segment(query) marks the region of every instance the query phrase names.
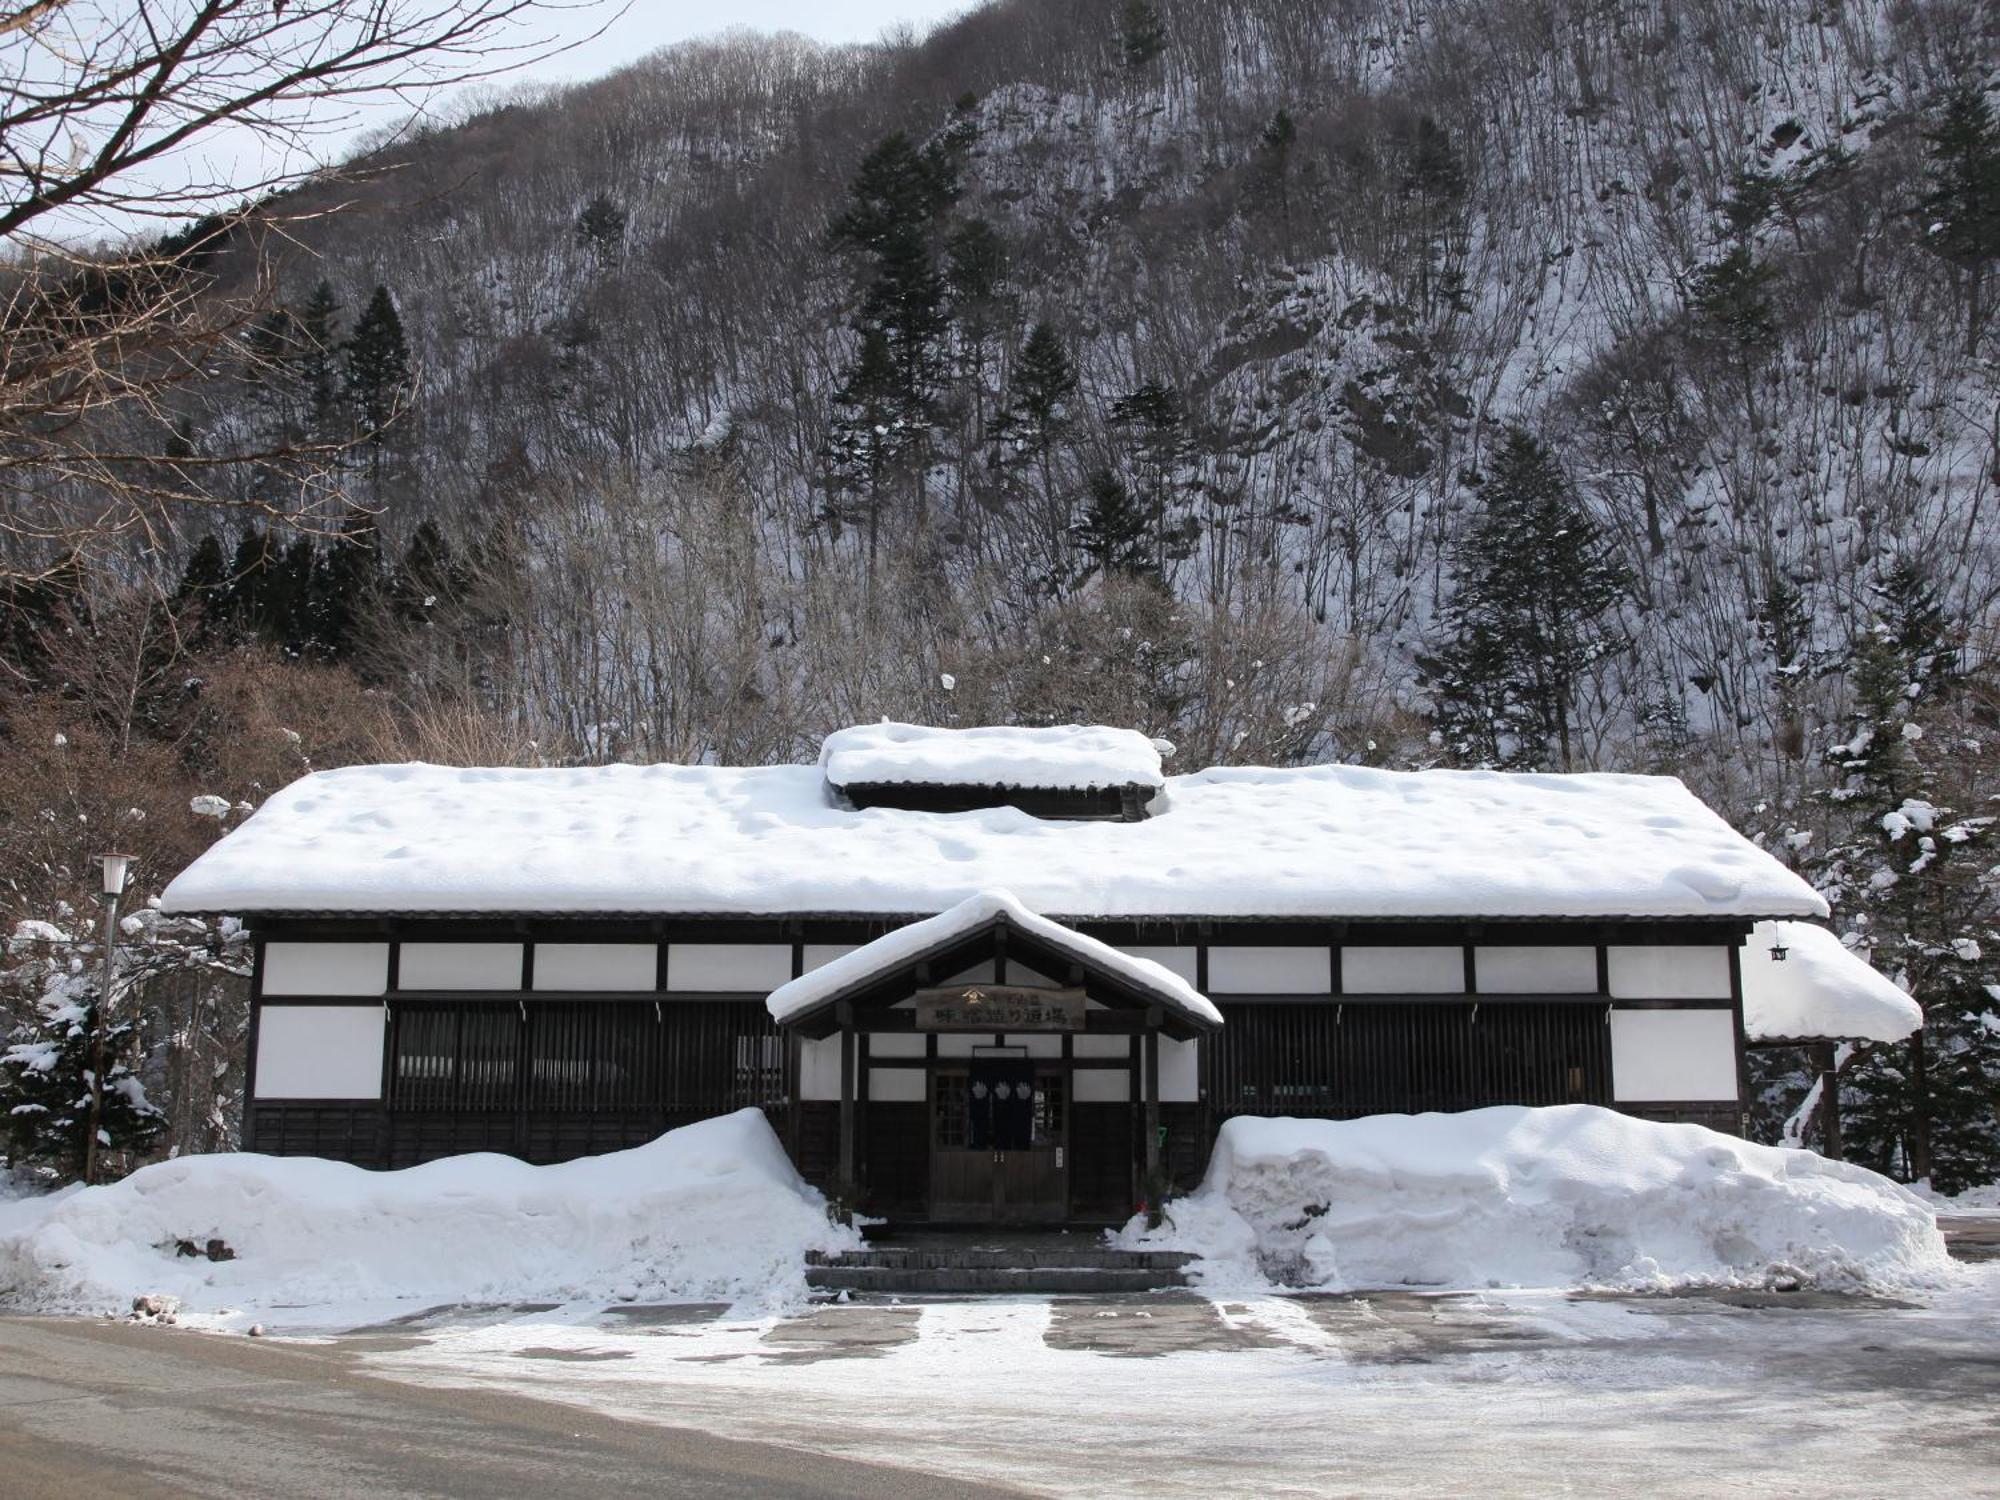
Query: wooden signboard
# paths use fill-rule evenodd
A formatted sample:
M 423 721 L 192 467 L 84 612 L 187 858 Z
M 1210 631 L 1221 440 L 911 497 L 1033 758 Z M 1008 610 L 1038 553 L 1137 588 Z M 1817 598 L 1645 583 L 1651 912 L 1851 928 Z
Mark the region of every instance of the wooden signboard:
M 984 984 L 918 990 L 915 997 L 915 1024 L 918 1031 L 998 1030 L 1019 1031 L 1079 1031 L 1084 1029 L 1086 1005 L 1084 989 Z

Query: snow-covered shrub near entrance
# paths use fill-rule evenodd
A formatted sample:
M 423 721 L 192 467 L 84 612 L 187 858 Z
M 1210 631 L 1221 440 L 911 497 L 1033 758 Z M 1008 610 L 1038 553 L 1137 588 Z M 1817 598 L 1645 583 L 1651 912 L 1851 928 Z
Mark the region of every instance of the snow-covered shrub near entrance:
M 829 1223 L 823 1198 L 797 1175 L 763 1115 L 749 1109 L 673 1131 L 639 1148 L 543 1167 L 492 1154 L 461 1156 L 387 1173 L 324 1160 L 233 1154 L 188 1157 L 143 1168 L 120 1183 L 0 1204 L 0 1305 L 62 1311 L 122 1311 L 144 1293 L 176 1297 L 190 1311 L 408 1298 L 429 1302 L 591 1298 L 781 1300 L 804 1294 L 804 1252 L 858 1243 L 853 1231 Z M 210 1238 L 223 1241 L 236 1258 L 219 1262 L 176 1254 L 177 1241 L 203 1249 Z
M 1760 1146 L 1695 1125 L 1645 1122 L 1604 1108 L 1577 1105 L 1546 1108 L 1500 1107 L 1455 1114 L 1385 1115 L 1350 1122 L 1238 1117 L 1224 1123 L 1201 1188 L 1167 1206 L 1167 1222 L 1154 1232 L 1128 1226 L 1122 1241 L 1196 1251 L 1199 1275 L 1212 1286 L 1271 1280 L 1336 1289 L 1400 1286 L 1612 1286 L 1628 1288 L 1795 1283 L 1834 1289 L 1923 1285 L 1952 1273 L 1933 1213 L 1919 1197 L 1876 1173 L 1800 1150 Z

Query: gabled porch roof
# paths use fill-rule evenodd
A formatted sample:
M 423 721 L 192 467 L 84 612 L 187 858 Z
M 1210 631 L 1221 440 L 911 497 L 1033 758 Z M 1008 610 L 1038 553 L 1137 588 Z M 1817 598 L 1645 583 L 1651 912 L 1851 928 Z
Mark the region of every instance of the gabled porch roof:
M 778 988 L 766 1000 L 775 1021 L 816 1037 L 835 1031 L 838 1006 L 884 1009 L 993 955 L 1016 960 L 1059 982 L 1082 986 L 1088 998 L 1114 1010 L 1159 1010 L 1161 1030 L 1182 1039 L 1219 1029 L 1223 1018 L 1214 1005 L 1182 977 L 1152 961 L 1138 958 L 1032 911 L 1008 891 L 994 890 L 978 894 L 939 914 L 901 927 Z

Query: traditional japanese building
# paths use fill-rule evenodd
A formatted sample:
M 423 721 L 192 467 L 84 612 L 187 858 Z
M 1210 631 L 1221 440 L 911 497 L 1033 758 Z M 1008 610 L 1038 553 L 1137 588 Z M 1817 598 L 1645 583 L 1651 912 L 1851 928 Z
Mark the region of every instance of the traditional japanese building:
M 867 1212 L 924 1223 L 1122 1220 L 1143 1197 L 1198 1177 L 1218 1122 L 1236 1113 L 1328 1117 L 1588 1101 L 1650 1118 L 1740 1129 L 1748 1044 L 1901 1035 L 1919 1023 L 1911 1002 L 1810 920 L 1826 914 L 1816 893 L 1668 777 L 1383 771 L 1346 766 L 1163 773 L 1160 746 L 1133 732 L 1099 728 L 937 730 L 883 723 L 830 735 L 817 765 L 461 769 L 406 764 L 315 773 L 288 787 L 193 864 L 164 893 L 169 910 L 238 914 L 256 938 L 246 1148 L 392 1167 L 482 1149 L 544 1162 L 632 1145 L 690 1121 L 748 1106 L 767 1111 L 805 1175 Z

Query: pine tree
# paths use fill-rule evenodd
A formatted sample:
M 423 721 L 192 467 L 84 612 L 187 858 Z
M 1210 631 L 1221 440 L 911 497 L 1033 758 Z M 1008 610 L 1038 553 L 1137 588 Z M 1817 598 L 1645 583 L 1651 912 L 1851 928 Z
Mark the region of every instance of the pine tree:
M 311 537 L 299 536 L 268 561 L 263 571 L 261 621 L 263 637 L 295 658 L 318 654 L 320 616 L 316 578 L 319 572 L 318 551 Z
M 1427 114 L 1416 121 L 1407 151 L 1400 184 L 1404 197 L 1415 204 L 1420 248 L 1418 263 L 1418 301 L 1427 312 L 1431 311 L 1438 295 L 1454 306 L 1461 300 L 1461 278 L 1451 270 L 1452 253 L 1448 233 L 1468 190 L 1466 169 L 1445 128 Z
M 344 387 L 339 305 L 330 282 L 321 280 L 296 318 L 296 359 L 300 383 L 304 391 L 311 434 L 317 441 L 328 442 L 343 436 L 344 421 L 341 409 Z
M 1076 545 L 1086 559 L 1079 582 L 1096 575 L 1131 578 L 1158 577 L 1152 555 L 1154 518 L 1112 470 L 1100 468 L 1092 471 L 1086 481 L 1086 501 L 1082 515 L 1071 531 Z
M 459 564 L 448 541 L 435 523 L 427 518 L 413 530 L 390 588 L 396 615 L 413 625 L 428 622 L 439 610 L 448 610 L 459 601 L 470 584 L 464 568 Z
M 1775 747 L 1786 760 L 1797 762 L 1806 752 L 1803 688 L 1818 660 L 1812 646 L 1812 621 L 1802 592 L 1784 576 L 1772 578 L 1757 614 L 1758 636 L 1768 655 L 1771 693 L 1777 712 Z
M 343 519 L 336 538 L 321 554 L 311 580 L 310 609 L 314 654 L 328 661 L 345 661 L 355 656 L 382 589 L 381 539 L 373 514 L 354 506 Z
M 1965 285 L 1967 305 L 1966 354 L 1976 355 L 1984 321 L 1983 286 L 1986 270 L 2000 254 L 2000 128 L 1982 85 L 1966 80 L 1949 89 L 1940 100 L 1923 138 L 1928 149 L 1923 192 L 1916 207 L 1925 245 L 1959 271 Z
M 1254 163 L 1256 191 L 1259 197 L 1276 205 L 1281 216 L 1288 216 L 1290 209 L 1290 165 L 1292 152 L 1297 140 L 1297 127 L 1287 110 L 1279 109 L 1260 133 L 1257 155 Z
M 1928 1179 L 1950 1193 L 2000 1176 L 2000 957 L 2000 909 L 1991 880 L 1994 819 L 1953 813 L 1941 782 L 1960 734 L 1952 732 L 1962 632 L 1941 606 L 1921 564 L 1907 558 L 1895 564 L 1877 591 L 1878 616 L 1856 642 L 1849 664 L 1854 706 L 1844 738 L 1826 753 L 1838 781 L 1828 799 L 1843 816 L 1850 833 L 1823 856 L 1819 883 L 1875 961 L 1925 1007 L 1925 1027 L 1906 1043 L 1872 1049 L 1845 1073 L 1842 1116 L 1847 1149 L 1857 1160 L 1906 1179 Z
M 1140 492 L 1138 501 L 1153 519 L 1151 572 L 1164 577 L 1167 564 L 1189 556 L 1199 531 L 1191 515 L 1178 524 L 1172 519 L 1181 499 L 1181 475 L 1194 460 L 1196 450 L 1184 405 L 1177 388 L 1150 378 L 1134 390 L 1113 400 L 1107 417 L 1112 428 L 1131 434 Z
M 1126 70 L 1135 72 L 1144 68 L 1166 50 L 1167 34 L 1158 6 L 1151 0 L 1125 0 L 1120 13 L 1120 54 Z
M 379 448 L 387 430 L 402 412 L 409 396 L 411 375 L 408 351 L 400 319 L 388 289 L 379 283 L 346 345 L 346 393 L 355 410 L 367 442 Z
M 209 640 L 222 628 L 230 613 L 228 561 L 220 541 L 213 533 L 205 533 L 191 552 L 173 596 L 175 606 L 192 611 L 194 618 L 192 634 L 198 642 Z
M 269 562 L 269 537 L 260 527 L 247 525 L 239 538 L 230 562 L 227 586 L 226 615 L 238 627 L 269 639 L 267 586 Z
M 1573 767 L 1573 716 L 1589 669 L 1625 645 L 1615 614 L 1631 581 L 1551 451 L 1523 429 L 1509 431 L 1484 486 L 1484 508 L 1452 552 L 1456 591 L 1442 615 L 1448 636 L 1434 653 L 1419 656 L 1419 667 L 1433 697 L 1436 728 L 1442 742 L 1459 758 L 1482 764 Z
M 1004 294 L 1008 269 L 1008 255 L 1005 241 L 989 220 L 974 217 L 955 227 L 946 243 L 947 266 L 945 277 L 954 316 L 971 340 L 983 339 L 990 331 L 994 317 Z
M 1075 368 L 1058 332 L 1051 323 L 1042 320 L 1033 326 L 1015 365 L 1001 431 L 1032 448 L 1043 457 L 1071 420 L 1070 402 L 1077 389 Z
M 107 1059 L 97 1116 L 98 1152 L 141 1152 L 165 1128 L 164 1116 L 149 1100 L 129 1061 L 136 1039 L 136 1022 L 126 1018 L 107 1024 L 100 1038 L 96 983 L 85 971 L 51 963 L 44 977 L 46 987 L 0 1053 L 0 1120 L 4 1120 L 12 1163 L 37 1167 L 62 1182 L 81 1179 L 89 1152 L 94 1057 Z
M 1018 356 L 1009 384 L 1006 404 L 996 420 L 994 437 L 1002 444 L 1003 466 L 1032 465 L 1039 479 L 1044 521 L 1051 533 L 1059 534 L 1066 529 L 1068 518 L 1055 469 L 1056 451 L 1073 418 L 1072 404 L 1077 388 L 1076 370 L 1059 334 L 1049 321 L 1035 323 Z
M 624 210 L 609 193 L 599 192 L 581 212 L 576 223 L 576 238 L 594 257 L 600 266 L 610 265 L 617 260 L 622 249 L 627 226 L 627 216 Z
M 1750 246 L 1739 243 L 1717 260 L 1698 269 L 1693 279 L 1688 300 L 1700 337 L 1732 360 L 1741 382 L 1747 415 L 1753 430 L 1761 427 L 1756 400 L 1755 365 L 1776 339 L 1776 317 L 1769 294 L 1777 275 L 1774 269 L 1759 260 Z
M 835 431 L 831 445 L 838 477 L 850 483 L 856 472 L 866 474 L 871 566 L 887 480 L 892 473 L 908 476 L 915 484 L 914 504 L 920 526 L 926 506 L 922 480 L 926 439 L 933 419 L 941 376 L 941 342 L 948 325 L 945 278 L 938 268 L 934 247 L 943 217 L 957 196 L 957 173 L 966 135 L 951 132 L 935 147 L 921 151 L 900 131 L 884 139 L 862 162 L 850 187 L 847 205 L 829 227 L 830 242 L 862 256 L 855 360 L 835 397 Z
M 836 395 L 829 449 L 836 484 L 842 492 L 858 495 L 871 583 L 878 558 L 882 513 L 894 481 L 915 452 L 928 417 L 923 407 L 910 398 L 886 332 L 878 328 L 863 329 L 856 359 Z M 822 517 L 836 525 L 854 514 L 849 508 L 829 504 Z

